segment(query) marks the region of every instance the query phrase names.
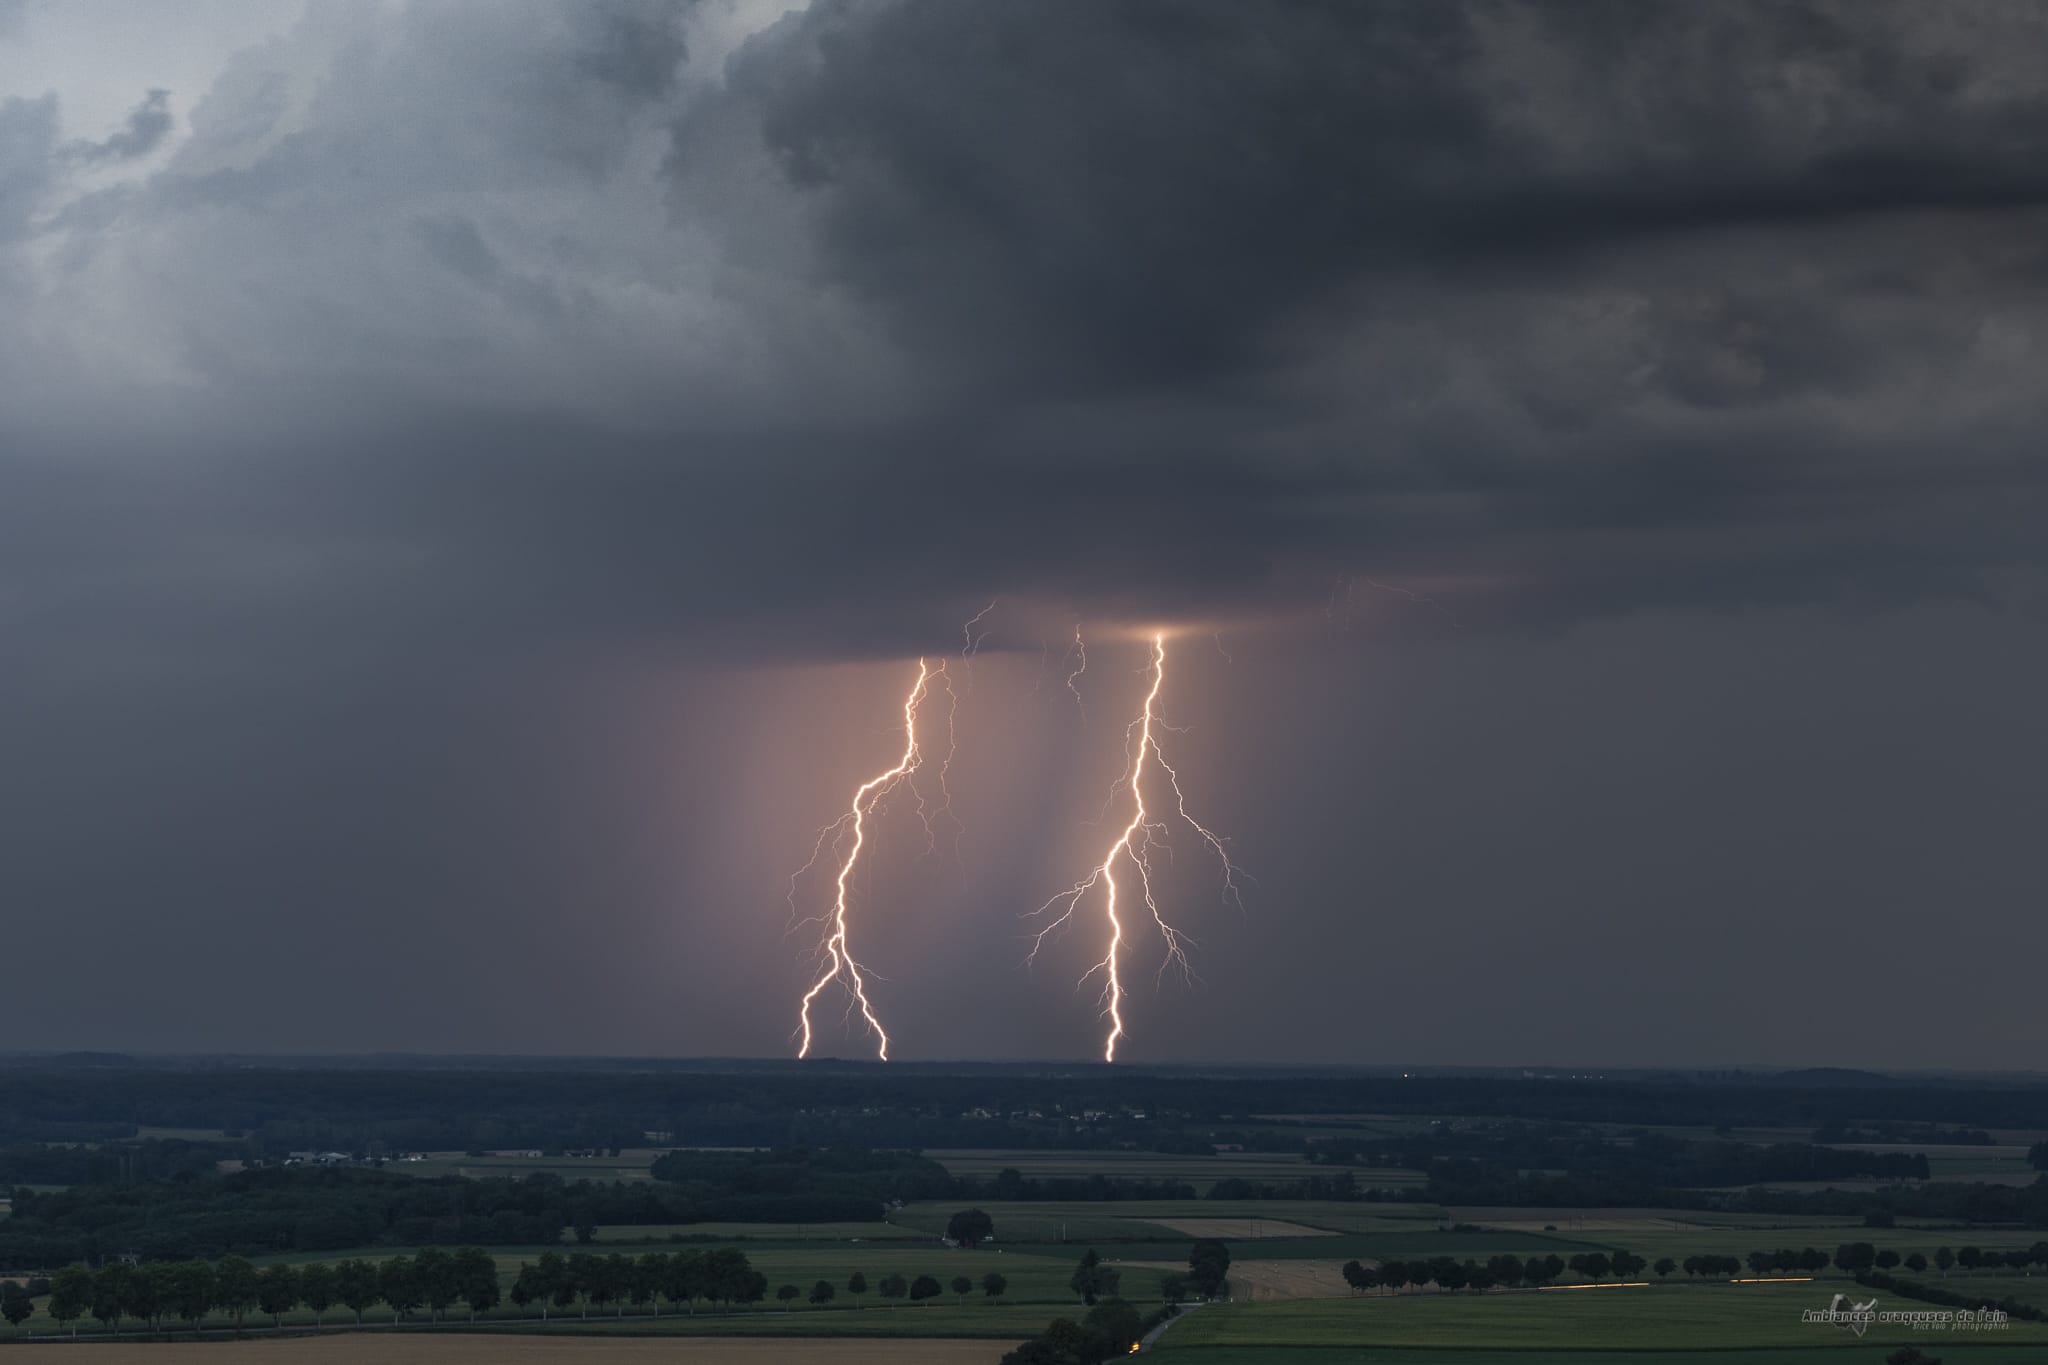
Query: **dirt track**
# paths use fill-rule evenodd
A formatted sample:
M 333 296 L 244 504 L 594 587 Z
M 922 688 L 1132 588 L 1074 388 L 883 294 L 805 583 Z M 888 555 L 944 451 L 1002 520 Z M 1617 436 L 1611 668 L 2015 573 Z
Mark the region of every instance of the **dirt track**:
M 325 1336 L 233 1342 L 98 1344 L 8 1346 L 3 1355 L 8 1365 L 268 1365 L 497 1365 L 655 1365 L 777 1365 L 781 1362 L 824 1365 L 995 1365 L 1010 1343 L 979 1340 L 708 1338 L 704 1337 L 619 1338 L 503 1335 L 461 1336 L 350 1333 Z

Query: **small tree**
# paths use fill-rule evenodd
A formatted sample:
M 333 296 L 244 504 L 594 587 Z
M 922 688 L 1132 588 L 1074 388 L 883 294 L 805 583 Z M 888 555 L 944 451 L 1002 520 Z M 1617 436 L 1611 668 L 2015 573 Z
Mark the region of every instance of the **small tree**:
M 946 1231 L 946 1238 L 964 1249 L 971 1249 L 979 1242 L 993 1236 L 993 1224 L 991 1216 L 977 1207 L 957 1212 L 949 1219 Z
M 936 1278 L 927 1274 L 918 1276 L 909 1286 L 909 1297 L 913 1303 L 933 1299 L 943 1292 L 943 1286 Z
M 222 1257 L 214 1271 L 216 1304 L 232 1318 L 239 1334 L 244 1316 L 258 1305 L 260 1296 L 259 1276 L 254 1266 L 242 1256 Z
M 802 1292 L 796 1285 L 784 1283 L 776 1291 L 776 1298 L 786 1306 L 802 1296 Z
M 900 1274 L 892 1273 L 881 1278 L 877 1286 L 879 1294 L 885 1299 L 900 1300 L 908 1295 L 909 1290 L 906 1278 Z
M 857 1298 L 865 1295 L 869 1287 L 866 1278 L 862 1272 L 856 1270 L 849 1278 L 846 1288 L 848 1293 Z
M 1120 1271 L 1103 1263 L 1097 1251 L 1091 1247 L 1084 1255 L 1070 1281 L 1070 1288 L 1080 1296 L 1085 1304 L 1092 1307 L 1102 1298 L 1115 1296 L 1120 1284 Z
M 393 1322 L 401 1321 L 421 1304 L 421 1290 L 413 1262 L 403 1255 L 386 1259 L 377 1269 L 378 1290 L 383 1300 L 393 1311 Z
M 1657 1259 L 1652 1268 L 1661 1280 L 1669 1276 L 1674 1270 L 1678 1269 L 1677 1262 L 1667 1256 Z
M 1928 1266 L 1928 1258 L 1922 1253 L 1915 1251 L 1906 1256 L 1904 1263 L 1908 1269 L 1916 1273 L 1924 1272 Z
M 1199 1292 L 1206 1298 L 1220 1298 L 1226 1291 L 1230 1252 L 1221 1240 L 1205 1239 L 1192 1244 L 1189 1257 L 1189 1274 Z M 1116 1287 L 1112 1284 L 1105 1292 L 1114 1293 Z
M 992 1303 L 1006 1292 L 1007 1280 L 1001 1273 L 989 1272 L 982 1277 L 981 1287 L 986 1300 Z
M 957 1275 L 950 1282 L 949 1286 L 963 1304 L 967 1295 L 972 1292 L 974 1285 L 973 1280 L 965 1275 Z
M 502 1299 L 496 1259 L 482 1247 L 468 1246 L 456 1249 L 450 1263 L 457 1295 L 470 1310 L 470 1319 L 473 1323 L 477 1315 L 494 1309 Z
M 259 1278 L 257 1293 L 258 1304 L 262 1311 L 272 1316 L 274 1328 L 281 1328 L 282 1316 L 297 1306 L 301 1297 L 300 1279 L 296 1270 L 288 1264 L 276 1263 L 264 1269 Z
M 131 1283 L 134 1277 L 134 1268 L 125 1262 L 117 1261 L 106 1266 L 95 1276 L 91 1309 L 92 1315 L 110 1331 L 116 1331 L 121 1317 L 126 1313 L 131 1294 Z
M 813 1286 L 809 1295 L 809 1301 L 812 1305 L 821 1307 L 833 1300 L 836 1295 L 836 1289 L 832 1282 L 820 1278 Z
M 220 1302 L 220 1289 L 218 1277 L 213 1267 L 203 1260 L 195 1259 L 175 1264 L 169 1277 L 166 1305 L 197 1332 L 200 1321 Z
M 72 1265 L 59 1270 L 53 1278 L 47 1311 L 61 1328 L 73 1324 L 76 1319 L 90 1310 L 94 1300 L 95 1285 L 92 1271 L 84 1265 Z M 76 1337 L 76 1327 L 72 1325 L 72 1335 Z
M 1937 1249 L 1933 1259 L 1937 1267 L 1946 1275 L 1957 1260 L 1955 1254 L 1948 1246 L 1942 1246 Z
M 355 1314 L 358 1325 L 362 1323 L 365 1311 L 380 1301 L 379 1273 L 372 1263 L 362 1259 L 350 1259 L 340 1262 L 335 1268 L 335 1289 L 338 1300 Z
M 8 1323 L 17 1330 L 34 1313 L 34 1304 L 23 1285 L 12 1279 L 0 1284 L 0 1316 L 4 1316 Z
M 1874 1258 L 1874 1265 L 1880 1270 L 1889 1271 L 1900 1263 L 1901 1258 L 1897 1252 L 1889 1248 L 1877 1251 Z
M 315 1262 L 301 1267 L 298 1272 L 299 1294 L 303 1304 L 316 1314 L 316 1323 L 324 1326 L 324 1314 L 336 1300 L 334 1270 L 330 1265 Z
M 430 1320 L 438 1321 L 442 1312 L 459 1298 L 459 1290 L 452 1258 L 438 1247 L 429 1246 L 421 1249 L 412 1262 L 421 1301 L 429 1310 Z

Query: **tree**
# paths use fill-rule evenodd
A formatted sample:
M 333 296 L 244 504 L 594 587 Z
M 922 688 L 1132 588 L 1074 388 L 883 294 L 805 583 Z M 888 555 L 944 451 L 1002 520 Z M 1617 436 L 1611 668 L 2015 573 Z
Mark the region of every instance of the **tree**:
M 1980 1248 L 1973 1246 L 1965 1246 L 1956 1254 L 1956 1263 L 1967 1271 L 1973 1271 L 1981 1267 L 1983 1263 L 1983 1254 Z
M 1667 1256 L 1657 1259 L 1652 1268 L 1661 1280 L 1678 1268 L 1677 1263 L 1671 1258 Z
M 4 1316 L 8 1323 L 17 1330 L 34 1313 L 34 1305 L 24 1286 L 18 1281 L 8 1280 L 0 1284 L 0 1316 Z
M 418 1276 L 412 1261 L 403 1255 L 387 1259 L 376 1270 L 378 1290 L 382 1299 L 393 1311 L 393 1322 L 400 1321 L 421 1305 L 421 1291 Z
M 1397 1291 L 1410 1283 L 1410 1273 L 1405 1261 L 1388 1259 L 1381 1261 L 1378 1267 L 1381 1283 L 1392 1291 Z M 1536 1263 L 1533 1259 L 1530 1265 L 1532 1269 Z
M 1874 1259 L 1875 1266 L 1881 1270 L 1889 1271 L 1898 1265 L 1902 1259 L 1898 1253 L 1890 1248 L 1886 1248 L 1877 1252 Z
M 1618 1279 L 1627 1279 L 1641 1272 L 1647 1263 L 1643 1258 L 1625 1250 L 1616 1250 L 1610 1258 L 1611 1273 Z
M 1221 1240 L 1205 1239 L 1194 1243 L 1189 1254 L 1189 1274 L 1199 1292 L 1206 1298 L 1220 1298 L 1227 1291 L 1227 1273 L 1231 1258 L 1227 1247 Z M 1104 1293 L 1114 1293 L 1116 1285 L 1112 1284 Z
M 1114 1296 L 1120 1284 L 1120 1271 L 1103 1263 L 1096 1249 L 1090 1248 L 1084 1255 L 1070 1281 L 1070 1288 L 1082 1298 L 1085 1304 L 1092 1307 L 1102 1298 Z
M 169 1279 L 169 1291 L 164 1300 L 166 1305 L 197 1332 L 200 1321 L 220 1302 L 220 1283 L 214 1268 L 204 1261 L 195 1259 L 174 1264 Z
M 214 1269 L 216 1304 L 232 1318 L 238 1332 L 247 1313 L 257 1307 L 260 1294 L 259 1276 L 254 1266 L 244 1258 L 230 1255 L 222 1258 Z
M 334 1268 L 336 1298 L 355 1314 L 358 1325 L 362 1324 L 364 1312 L 381 1300 L 378 1270 L 370 1261 L 357 1258 L 342 1261 Z
M 488 1312 L 499 1304 L 501 1296 L 496 1260 L 486 1249 L 475 1246 L 464 1246 L 453 1252 L 451 1263 L 457 1296 L 469 1308 L 472 1323 L 479 1313 Z
M 46 1307 L 50 1316 L 62 1327 L 69 1325 L 91 1309 L 95 1295 L 95 1286 L 93 1272 L 87 1266 L 74 1264 L 59 1270 L 53 1278 L 50 1296 Z M 72 1333 L 75 1339 L 77 1329 L 73 1326 Z
M 1834 1264 L 1850 1274 L 1869 1269 L 1875 1262 L 1876 1250 L 1870 1242 L 1839 1244 L 1834 1257 Z
M 1007 1288 L 1007 1280 L 1001 1273 L 989 1272 L 982 1277 L 981 1286 L 985 1299 L 991 1303 L 1002 1296 Z
M 954 1213 L 949 1220 L 946 1231 L 946 1238 L 964 1249 L 973 1249 L 977 1243 L 992 1237 L 994 1228 L 990 1215 L 978 1208 L 971 1208 Z
M 785 1283 L 778 1288 L 776 1292 L 777 1299 L 786 1305 L 801 1297 L 802 1291 L 795 1285 Z
M 1955 1253 L 1948 1246 L 1942 1246 L 1937 1249 L 1933 1260 L 1945 1276 L 1956 1261 Z
M 836 1289 L 832 1282 L 820 1278 L 813 1286 L 809 1295 L 809 1301 L 812 1305 L 821 1307 L 832 1301 L 836 1294 Z
M 262 1271 L 258 1281 L 257 1300 L 261 1310 L 273 1317 L 273 1327 L 281 1329 L 282 1316 L 297 1306 L 301 1298 L 300 1275 L 291 1265 L 276 1262 Z
M 329 1264 L 314 1262 L 301 1267 L 298 1272 L 299 1291 L 302 1303 L 316 1314 L 316 1323 L 324 1326 L 324 1313 L 335 1303 L 336 1293 L 333 1268 Z
M 949 1286 L 963 1304 L 966 1296 L 974 1289 L 974 1281 L 964 1274 L 955 1276 L 951 1281 Z
M 1126 1355 L 1135 1348 L 1142 1334 L 1142 1319 L 1137 1309 L 1126 1301 L 1112 1298 L 1104 1301 L 1087 1314 L 1081 1325 L 1088 1338 L 1087 1350 L 1093 1353 L 1083 1358 L 1101 1361 Z
M 667 1278 L 669 1258 L 665 1252 L 650 1252 L 642 1255 L 635 1265 L 632 1301 L 637 1306 L 652 1301 L 654 1316 L 660 1316 L 660 1297 Z
M 134 1268 L 126 1262 L 117 1261 L 102 1268 L 94 1280 L 91 1310 L 93 1316 L 111 1331 L 117 1330 L 120 1318 L 125 1314 L 132 1295 L 132 1281 L 135 1275 Z
M 1927 1257 L 1922 1253 L 1915 1251 L 1906 1256 L 1904 1263 L 1908 1269 L 1916 1273 L 1923 1273 L 1927 1268 L 1929 1263 Z
M 412 1260 L 421 1300 L 430 1312 L 430 1320 L 438 1321 L 442 1312 L 460 1297 L 452 1258 L 438 1247 L 429 1246 L 421 1249 Z
M 862 1272 L 856 1270 L 849 1278 L 846 1288 L 850 1295 L 857 1297 L 865 1295 L 869 1287 L 866 1278 Z
M 540 1287 L 535 1267 L 528 1263 L 523 1263 L 515 1278 L 510 1294 L 512 1301 L 522 1314 L 536 1301 L 542 1304 L 545 1319 L 547 1295 Z
M 163 1314 L 172 1307 L 174 1287 L 174 1262 L 163 1261 L 138 1265 L 132 1278 L 128 1283 L 129 1293 L 126 1309 L 127 1315 L 143 1319 L 154 1330 L 158 1325 Z
M 694 1301 L 699 1297 L 702 1280 L 702 1253 L 689 1251 L 677 1253 L 669 1259 L 660 1290 L 662 1296 L 672 1303 L 688 1304 L 690 1311 L 694 1314 Z
M 934 1298 L 943 1292 L 943 1285 L 934 1277 L 927 1274 L 916 1277 L 909 1286 L 909 1297 L 912 1302 L 920 1302 Z
M 893 1273 L 881 1278 L 877 1286 L 879 1294 L 885 1299 L 898 1300 L 905 1298 L 909 1292 L 907 1279 L 900 1274 Z

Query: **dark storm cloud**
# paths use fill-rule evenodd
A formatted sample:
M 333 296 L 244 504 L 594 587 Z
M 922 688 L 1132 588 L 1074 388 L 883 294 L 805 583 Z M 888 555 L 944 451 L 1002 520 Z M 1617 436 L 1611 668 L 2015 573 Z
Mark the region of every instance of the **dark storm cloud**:
M 1902 606 L 2040 606 L 2048 316 L 2048 18 L 2029 6 L 1889 4 L 770 3 L 447 4 L 313 7 L 281 28 L 226 40 L 205 80 L 112 62 L 0 93 L 0 736 L 9 903 L 64 903 L 124 924 L 187 913 L 231 943 L 260 937 L 268 904 L 327 922 L 354 914 L 489 958 L 530 1000 L 554 964 L 528 952 L 596 874 L 650 934 L 682 921 L 723 943 L 710 910 L 780 876 L 781 843 L 750 829 L 687 844 L 689 894 L 647 889 L 587 811 L 633 807 L 614 789 L 587 806 L 558 787 L 552 745 L 575 748 L 565 676 L 957 649 L 958 620 L 990 599 L 1094 621 L 1318 616 L 1347 574 L 1421 586 L 1454 613 L 1490 681 L 1557 669 L 1547 714 L 1451 675 L 1417 691 L 1402 791 L 1435 792 L 1416 847 L 1462 825 L 1459 792 L 1487 814 L 1471 845 L 1516 838 L 1517 816 L 1492 809 L 1490 707 L 1540 732 L 1525 773 L 1573 772 L 1584 735 L 1622 715 L 1650 737 L 1600 771 L 1621 791 L 1714 764 L 1744 731 L 1662 735 L 1633 687 L 1712 697 L 1702 671 L 1752 642 L 1867 703 L 1887 728 L 1975 694 L 1897 680 L 1947 648 L 1987 668 L 2027 614 L 1927 620 Z M 1247 746 L 1219 797 L 1266 846 L 1307 941 L 1354 905 L 1353 747 L 1308 738 L 1276 757 Z M 1940 828 L 2007 905 L 2031 895 L 2028 866 L 1973 834 L 2014 821 L 2010 785 L 1959 794 Z M 1729 609 L 1762 603 L 1834 630 L 1880 609 L 1884 648 L 1825 668 Z M 688 810 L 710 819 L 751 764 L 722 718 L 691 715 Z M 1455 904 L 1431 901 L 1429 860 L 1408 864 L 1399 890 L 1418 915 L 1480 916 L 1520 895 L 1476 858 Z M 435 1019 L 430 972 L 351 948 L 348 969 Z M 1330 833 L 1304 846 L 1274 777 L 1304 752 Z M 1894 847 L 1920 827 L 1861 769 L 1859 820 Z M 2012 683 L 1970 744 L 2037 752 Z M 1363 677 L 1288 716 L 1309 735 L 1378 684 Z M 0 4 L 24 44 L 90 15 Z M 172 932 L 154 928 L 119 979 L 145 997 Z M 1766 763 L 1717 785 L 1687 830 L 1769 777 Z M 1720 643 L 1628 671 L 1632 638 L 1667 653 L 1687 629 Z M 1837 863 L 1811 875 L 1857 896 L 1898 878 Z M 1562 625 L 1597 635 L 1582 667 L 1549 663 Z M 517 929 L 485 951 L 465 928 L 480 903 Z M 577 981 L 619 970 L 611 941 L 593 932 Z M 1267 706 L 1299 677 L 1258 674 L 1238 703 Z M 817 792 L 749 809 L 804 826 Z M 685 1047 L 773 1047 L 779 1034 L 741 1031 Z M 1045 874 L 1021 853 L 1003 867 L 1011 889 Z M 1943 761 L 1932 729 L 1910 746 L 1927 774 Z M 1826 801 L 1828 765 L 1813 764 L 1801 800 Z M 1686 881 L 1684 841 L 1653 876 Z M 766 870 L 724 862 L 751 836 Z

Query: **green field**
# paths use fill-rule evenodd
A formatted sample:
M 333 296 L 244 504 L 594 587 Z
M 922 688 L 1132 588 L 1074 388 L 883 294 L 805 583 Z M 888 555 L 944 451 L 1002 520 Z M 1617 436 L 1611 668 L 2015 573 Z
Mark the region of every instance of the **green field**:
M 804 1244 L 814 1242 L 843 1243 L 881 1241 L 934 1242 L 936 1235 L 921 1229 L 878 1221 L 859 1223 L 766 1224 L 762 1223 L 710 1223 L 639 1225 L 600 1225 L 595 1233 L 597 1242 L 609 1244 L 666 1242 L 675 1236 L 692 1243 L 713 1241 L 751 1246 L 758 1244 Z
M 1458 1351 L 1543 1349 L 1664 1353 L 1710 1349 L 1888 1347 L 1911 1343 L 1947 1351 L 1947 1334 L 1918 1333 L 1905 1324 L 1876 1323 L 1860 1339 L 1841 1329 L 1801 1321 L 1802 1310 L 1827 1308 L 1832 1292 L 1811 1285 L 1720 1285 L 1550 1292 L 1412 1295 L 1254 1304 L 1218 1304 L 1195 1311 L 1167 1332 L 1156 1349 L 1175 1357 L 1202 1347 L 1391 1347 Z M 2008 1330 L 1971 1336 L 2040 1353 L 2048 1346 L 2048 1325 L 2015 1321 Z M 1930 1305 L 1880 1294 L 1878 1308 L 1926 1309 Z
M 501 1156 L 472 1157 L 461 1153 L 427 1153 L 424 1160 L 388 1162 L 384 1170 L 426 1178 L 453 1175 L 523 1179 L 535 1173 L 554 1174 L 567 1182 L 590 1180 L 603 1182 L 651 1180 L 651 1164 L 668 1149 L 626 1149 L 619 1157 L 599 1156 L 590 1158 Z

